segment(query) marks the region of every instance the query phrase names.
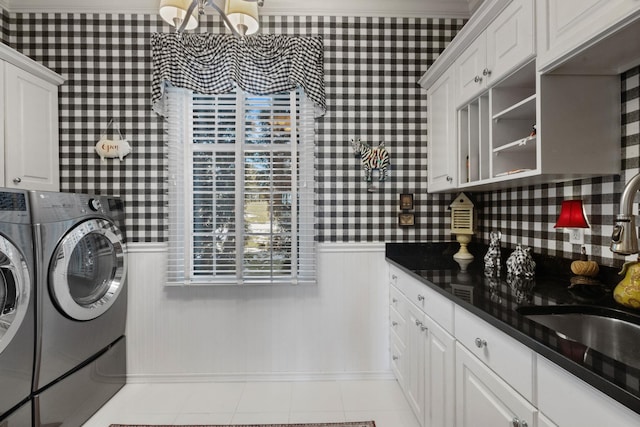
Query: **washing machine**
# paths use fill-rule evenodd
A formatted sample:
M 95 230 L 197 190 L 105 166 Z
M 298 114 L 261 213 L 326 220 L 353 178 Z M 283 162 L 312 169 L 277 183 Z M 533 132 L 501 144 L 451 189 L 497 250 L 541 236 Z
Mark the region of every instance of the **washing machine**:
M 119 198 L 81 194 L 31 191 L 29 195 L 33 228 L 36 278 L 36 347 L 33 389 L 34 425 L 81 425 L 126 383 L 126 351 L 125 332 L 127 301 L 126 277 L 127 259 L 123 205 Z
M 10 425 L 6 419 L 28 400 L 31 394 L 31 387 L 34 364 L 35 318 L 34 304 L 35 278 L 29 204 L 27 192 L 1 188 L 0 193 L 0 426 Z M 10 416 L 15 419 L 15 414 Z

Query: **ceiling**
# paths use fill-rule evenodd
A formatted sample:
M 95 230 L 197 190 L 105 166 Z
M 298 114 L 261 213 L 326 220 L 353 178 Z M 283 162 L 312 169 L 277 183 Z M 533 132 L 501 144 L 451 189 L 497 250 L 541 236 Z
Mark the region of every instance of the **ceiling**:
M 321 16 L 378 16 L 401 17 L 469 17 L 471 13 L 484 0 L 265 0 L 261 13 L 265 15 L 298 15 Z M 0 6 L 11 12 L 90 12 L 97 13 L 101 12 L 138 13 L 156 13 L 160 0 L 0 0 Z

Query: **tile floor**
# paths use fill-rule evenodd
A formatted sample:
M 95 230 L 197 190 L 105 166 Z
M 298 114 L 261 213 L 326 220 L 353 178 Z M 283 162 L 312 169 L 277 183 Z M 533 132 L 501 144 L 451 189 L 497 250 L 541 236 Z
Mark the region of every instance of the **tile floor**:
M 83 427 L 107 427 L 112 423 L 163 424 L 238 424 L 328 422 L 374 420 L 377 427 L 415 427 L 419 426 L 396 381 L 388 380 L 370 381 L 333 381 L 218 383 L 128 384 L 89 420 Z

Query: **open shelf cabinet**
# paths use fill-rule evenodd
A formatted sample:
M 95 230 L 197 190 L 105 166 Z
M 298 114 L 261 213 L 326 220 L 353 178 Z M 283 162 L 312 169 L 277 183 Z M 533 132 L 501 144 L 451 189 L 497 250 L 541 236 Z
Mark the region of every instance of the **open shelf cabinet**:
M 588 177 L 619 173 L 619 151 L 615 148 L 619 141 L 619 103 L 615 99 L 617 81 L 609 76 L 584 76 L 540 75 L 535 68 L 535 61 L 531 61 L 502 80 L 457 110 L 458 170 L 460 188 L 481 190 L 549 182 L 557 182 Z

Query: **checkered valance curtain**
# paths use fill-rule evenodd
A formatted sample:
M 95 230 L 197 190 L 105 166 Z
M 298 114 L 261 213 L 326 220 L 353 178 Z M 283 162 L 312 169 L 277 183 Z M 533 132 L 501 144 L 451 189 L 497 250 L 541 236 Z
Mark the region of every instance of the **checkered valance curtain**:
M 321 37 L 303 37 L 266 34 L 239 38 L 232 35 L 214 34 L 154 33 L 152 37 L 153 73 L 152 80 L 152 99 L 154 111 L 164 116 L 164 88 L 166 84 L 189 89 L 202 94 L 221 94 L 233 91 L 236 85 L 244 91 L 257 95 L 273 94 L 292 90 L 299 86 L 304 89 L 309 99 L 314 102 L 316 118 L 325 114 L 326 108 L 324 84 L 323 43 Z

